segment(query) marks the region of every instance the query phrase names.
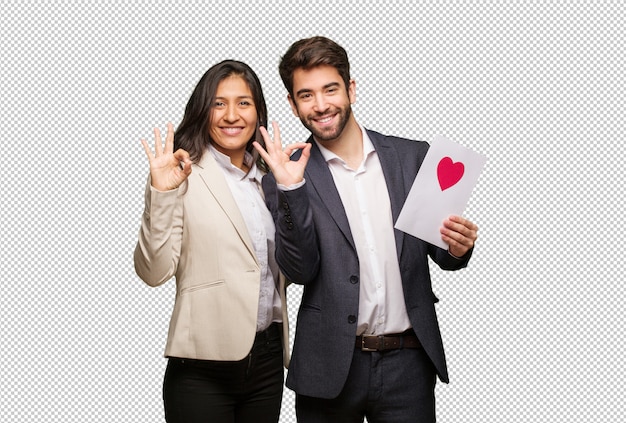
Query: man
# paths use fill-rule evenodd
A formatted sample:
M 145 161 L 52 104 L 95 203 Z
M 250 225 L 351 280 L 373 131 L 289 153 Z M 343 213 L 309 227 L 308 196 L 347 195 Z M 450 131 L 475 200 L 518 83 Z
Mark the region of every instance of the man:
M 434 306 L 438 300 L 432 292 L 428 263 L 428 255 L 443 269 L 454 270 L 467 266 L 477 235 L 477 226 L 460 216 L 452 216 L 444 221 L 440 230 L 442 238 L 449 246 L 448 252 L 393 228 L 428 148 L 428 143 L 387 136 L 365 129 L 356 122 L 350 106 L 356 101 L 356 84 L 350 77 L 348 57 L 343 48 L 327 38 L 314 37 L 295 42 L 282 58 L 279 68 L 293 112 L 313 134 L 306 143 L 290 144 L 282 151 L 278 127 L 274 123 L 274 141 L 264 132 L 268 153 L 257 147 L 273 172 L 262 180 L 266 201 L 276 221 L 277 262 L 288 279 L 304 286 L 291 362 L 286 383 L 296 394 L 296 411 L 299 422 L 362 422 L 365 416 L 369 422 L 435 422 L 434 390 L 436 375 L 444 382 L 448 381 L 443 347 Z

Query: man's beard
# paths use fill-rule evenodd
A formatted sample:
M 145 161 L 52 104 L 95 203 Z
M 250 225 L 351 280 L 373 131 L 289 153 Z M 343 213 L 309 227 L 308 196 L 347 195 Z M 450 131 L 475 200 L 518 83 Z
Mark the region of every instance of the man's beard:
M 316 140 L 322 142 L 335 140 L 341 135 L 350 118 L 352 112 L 350 104 L 343 108 L 338 108 L 332 111 L 334 115 L 336 112 L 337 123 L 331 127 L 321 129 L 317 127 L 313 119 L 306 117 L 301 119 L 302 124 L 310 131 Z M 327 112 L 321 115 L 327 115 L 330 113 Z

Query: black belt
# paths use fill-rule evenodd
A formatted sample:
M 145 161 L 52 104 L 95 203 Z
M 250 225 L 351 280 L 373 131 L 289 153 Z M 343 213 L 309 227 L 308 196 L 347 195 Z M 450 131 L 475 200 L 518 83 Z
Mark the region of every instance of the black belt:
M 281 335 L 281 330 L 282 324 L 274 322 L 266 329 L 260 332 L 256 333 L 254 344 L 264 343 L 271 342 L 275 340 L 280 339 Z
M 357 336 L 355 346 L 363 351 L 382 351 L 405 348 L 421 348 L 421 344 L 419 340 L 412 330 L 401 333 L 384 335 L 367 335 Z

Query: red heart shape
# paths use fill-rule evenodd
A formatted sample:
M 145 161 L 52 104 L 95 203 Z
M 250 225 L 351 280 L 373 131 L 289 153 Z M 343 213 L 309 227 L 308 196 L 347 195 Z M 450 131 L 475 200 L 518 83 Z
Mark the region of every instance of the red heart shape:
M 437 167 L 437 174 L 440 187 L 442 191 L 446 190 L 456 184 L 462 177 L 464 173 L 464 165 L 462 162 L 458 162 L 454 163 L 450 157 L 443 157 L 440 161 Z

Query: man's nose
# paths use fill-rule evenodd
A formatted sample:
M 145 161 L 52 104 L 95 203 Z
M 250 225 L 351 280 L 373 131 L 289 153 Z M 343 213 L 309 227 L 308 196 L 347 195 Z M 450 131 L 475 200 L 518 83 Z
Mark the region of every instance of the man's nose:
M 316 112 L 321 113 L 327 110 L 328 109 L 328 105 L 324 96 L 320 94 L 315 97 L 314 109 Z

